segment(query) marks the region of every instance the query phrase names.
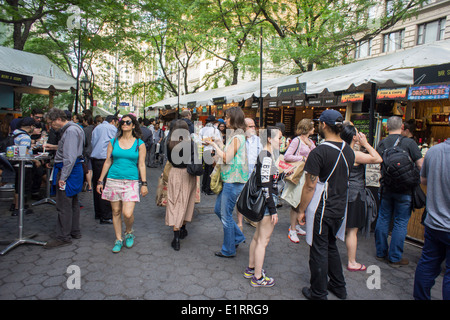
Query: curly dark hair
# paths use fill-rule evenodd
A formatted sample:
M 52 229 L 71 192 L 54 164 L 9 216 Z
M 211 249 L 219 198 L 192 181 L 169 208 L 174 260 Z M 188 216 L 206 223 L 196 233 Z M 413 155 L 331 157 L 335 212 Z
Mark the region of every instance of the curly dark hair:
M 132 131 L 132 135 L 137 139 L 141 138 L 142 136 L 142 132 L 140 128 L 140 126 L 135 116 L 131 114 L 127 114 L 123 116 L 119 122 L 119 125 L 117 133 L 117 138 L 119 138 L 123 136 L 122 126 L 123 122 L 123 119 L 128 118 L 131 120 L 134 127 Z

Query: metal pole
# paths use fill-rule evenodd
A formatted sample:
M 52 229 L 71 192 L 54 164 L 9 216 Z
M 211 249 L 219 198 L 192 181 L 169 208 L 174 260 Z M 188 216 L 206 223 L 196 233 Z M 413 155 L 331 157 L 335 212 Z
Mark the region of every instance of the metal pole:
M 75 114 L 79 113 L 78 112 L 79 94 L 79 81 L 81 65 L 81 27 L 79 30 L 78 55 L 77 74 L 76 92 L 75 103 Z
M 259 116 L 260 128 L 264 127 L 263 126 L 263 103 L 262 84 L 263 64 L 263 30 L 261 26 L 260 35 L 260 93 L 259 104 L 259 108 L 260 118 Z
M 179 115 L 180 101 L 180 67 L 178 62 L 178 92 L 177 96 L 178 100 L 177 111 L 177 117 L 175 118 L 179 119 Z
M 374 133 L 375 115 L 376 95 L 376 83 L 371 83 L 371 90 L 370 107 L 369 111 L 370 115 L 369 124 L 369 141 L 368 139 L 369 144 L 373 146 L 374 140 Z

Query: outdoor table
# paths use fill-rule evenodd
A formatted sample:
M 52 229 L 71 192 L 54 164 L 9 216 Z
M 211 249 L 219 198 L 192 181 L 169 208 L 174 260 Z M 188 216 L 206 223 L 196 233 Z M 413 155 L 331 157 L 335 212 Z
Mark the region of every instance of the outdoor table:
M 52 170 L 51 168 L 46 168 L 46 177 L 47 175 L 46 182 L 46 196 L 45 198 L 33 203 L 32 202 L 32 206 L 36 206 L 42 204 L 48 203 L 51 204 L 56 205 L 56 202 L 53 198 L 52 200 L 50 195 L 51 191 L 51 182 L 50 182 Z M 43 158 L 38 158 L 41 159 Z
M 48 159 L 51 157 L 41 155 L 36 157 L 30 156 L 23 157 L 17 156 L 10 158 L 8 158 L 9 161 L 14 162 L 18 162 L 19 164 L 19 212 L 18 216 L 19 220 L 18 227 L 19 237 L 10 243 L 4 250 L 0 252 L 0 256 L 5 254 L 14 248 L 22 244 L 27 244 L 44 245 L 47 243 L 45 242 L 30 239 L 37 235 L 34 234 L 28 237 L 23 237 L 23 230 L 24 206 L 24 191 L 25 169 L 25 163 L 34 160 L 43 160 Z

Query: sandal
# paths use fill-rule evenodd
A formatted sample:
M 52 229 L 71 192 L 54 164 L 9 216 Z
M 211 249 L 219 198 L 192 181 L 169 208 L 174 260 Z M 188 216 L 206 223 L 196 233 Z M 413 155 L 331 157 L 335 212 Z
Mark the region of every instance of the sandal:
M 359 264 L 361 265 L 360 268 L 351 268 L 347 266 L 347 270 L 352 272 L 361 271 L 365 271 L 367 269 L 365 265 L 363 264 Z

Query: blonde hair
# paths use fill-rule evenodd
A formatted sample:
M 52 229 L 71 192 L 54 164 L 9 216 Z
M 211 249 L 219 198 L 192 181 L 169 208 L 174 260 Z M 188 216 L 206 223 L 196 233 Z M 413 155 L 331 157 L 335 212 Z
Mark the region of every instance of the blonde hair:
M 314 128 L 314 124 L 312 120 L 311 119 L 307 119 L 305 118 L 300 121 L 297 126 L 296 133 L 298 135 L 306 135 Z

